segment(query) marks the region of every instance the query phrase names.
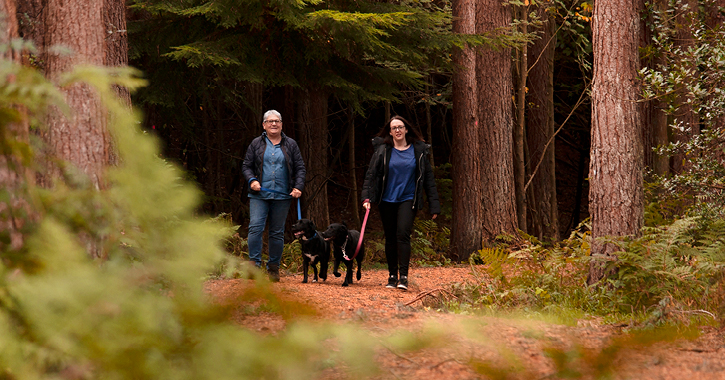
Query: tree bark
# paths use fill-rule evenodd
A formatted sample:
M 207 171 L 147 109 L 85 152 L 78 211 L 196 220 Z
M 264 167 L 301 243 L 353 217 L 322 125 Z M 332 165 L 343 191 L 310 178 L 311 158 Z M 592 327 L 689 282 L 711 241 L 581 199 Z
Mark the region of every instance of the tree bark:
M 483 238 L 492 242 L 498 234 L 505 233 L 515 235 L 517 231 L 517 221 L 513 161 L 513 119 L 511 86 L 512 82 L 511 65 L 511 50 L 503 47 L 500 51 L 484 50 L 477 53 L 476 74 L 478 101 L 478 119 L 480 123 L 479 148 L 482 171 L 483 195 Z M 511 25 L 511 11 L 509 6 L 502 5 L 498 0 L 482 0 L 476 4 L 476 33 L 486 33 Z M 466 153 L 476 155 L 475 151 Z
M 76 84 L 62 90 L 72 113 L 69 120 L 57 110 L 51 110 L 47 119 L 47 130 L 42 134 L 47 148 L 47 172 L 42 183 L 48 186 L 60 172 L 60 168 L 51 163 L 55 157 L 71 164 L 84 173 L 98 190 L 104 186 L 103 173 L 110 160 L 110 137 L 106 127 L 106 115 L 97 94 L 90 86 L 83 84 Z M 49 0 L 45 10 L 45 40 L 44 53 L 47 58 L 46 75 L 50 80 L 57 80 L 61 74 L 69 71 L 79 64 L 104 65 L 104 55 L 103 2 L 89 2 L 78 0 Z M 62 46 L 71 49 L 71 54 L 59 54 L 48 49 L 52 46 Z
M 348 111 L 348 122 L 349 126 L 348 143 L 348 159 L 349 177 L 351 180 L 351 195 L 353 207 L 352 208 L 352 214 L 354 225 L 361 226 L 360 211 L 360 205 L 357 181 L 357 174 L 355 158 L 356 157 L 355 140 L 355 112 L 351 106 Z
M 517 64 L 516 103 L 516 124 L 514 128 L 514 172 L 517 216 L 518 228 L 524 232 L 528 232 L 527 223 L 527 202 L 525 190 L 525 185 L 527 177 L 526 169 L 525 142 L 526 112 L 525 108 L 526 102 L 526 93 L 528 70 L 528 45 L 524 42 L 519 49 L 517 56 L 518 57 Z M 522 34 L 528 33 L 528 5 L 520 5 L 517 10 L 521 21 L 520 30 Z
M 8 252 L 20 250 L 25 243 L 24 227 L 35 219 L 29 200 L 28 189 L 33 186 L 32 176 L 29 168 L 24 165 L 21 146 L 27 148 L 29 144 L 29 126 L 26 109 L 22 106 L 5 104 L 0 108 L 11 108 L 16 115 L 15 120 L 9 120 L 7 113 L 0 128 L 0 184 L 0 252 Z M 16 0 L 0 0 L 0 45 L 9 47 L 11 41 L 19 36 L 16 15 Z M 21 52 L 8 48 L 1 55 L 3 61 L 11 62 L 19 66 L 21 59 Z
M 453 58 L 456 69 L 453 74 L 453 115 L 451 160 L 452 166 L 452 206 L 451 236 L 450 243 L 452 260 L 467 261 L 471 254 L 482 248 L 483 208 L 482 210 L 483 187 L 480 148 L 478 114 L 478 101 L 476 79 L 476 54 L 473 47 L 454 51 Z M 475 34 L 475 0 L 454 0 L 453 5 L 453 29 L 456 33 Z
M 687 87 L 677 89 L 678 101 L 678 108 L 674 117 L 678 123 L 677 127 L 672 132 L 673 137 L 676 142 L 684 143 L 688 143 L 695 135 L 699 134 L 699 117 L 692 108 L 691 103 L 687 101 L 691 96 Z M 676 17 L 677 33 L 675 43 L 683 51 L 693 47 L 694 43 L 693 33 L 695 20 L 698 16 L 698 4 L 697 0 L 684 0 L 681 5 L 676 7 Z M 679 174 L 689 169 L 692 165 L 688 163 L 688 159 L 684 152 L 679 152 L 673 156 L 672 167 L 672 172 Z M 684 86 L 686 86 L 697 80 L 696 78 L 686 78 Z M 698 70 L 693 64 L 687 68 L 691 72 L 695 72 Z M 689 6 L 685 9 L 682 5 Z
M 528 77 L 529 99 L 527 103 L 526 136 L 530 159 L 528 165 L 532 177 L 527 191 L 536 202 L 529 201 L 529 233 L 541 239 L 547 237 L 555 241 L 559 239 L 559 222 L 556 181 L 555 164 L 554 86 L 553 82 L 554 68 L 553 64 L 556 41 L 556 31 L 555 18 L 546 12 L 546 4 L 538 7 L 538 14 L 543 23 L 539 31 L 540 38 L 535 41 L 529 50 L 529 60 L 531 64 Z
M 128 66 L 128 38 L 126 26 L 126 13 L 125 0 L 104 0 L 103 12 L 104 30 L 105 28 L 104 49 L 105 54 L 104 61 L 104 65 L 110 67 L 119 67 Z M 129 90 L 124 87 L 116 86 L 115 91 L 123 103 L 129 106 L 131 105 L 131 99 Z
M 639 91 L 637 76 L 639 65 L 638 49 L 640 29 L 639 25 L 640 3 L 624 0 L 601 0 L 595 3 L 593 22 L 594 70 L 593 76 L 590 181 L 589 203 L 592 226 L 592 256 L 602 260 L 592 260 L 589 272 L 588 283 L 593 284 L 604 278 L 607 260 L 616 260 L 616 246 L 598 240 L 607 236 L 637 236 L 643 224 L 643 159 L 639 108 L 636 102 Z
M 664 146 L 668 144 L 668 119 L 661 101 L 657 99 L 654 99 L 641 103 L 641 112 L 644 166 L 650 168 L 654 175 L 662 176 L 668 174 L 669 170 L 669 156 L 657 154 L 653 149 L 660 146 Z M 641 31 L 641 46 L 645 47 L 653 43 L 652 36 L 652 32 L 649 27 L 653 22 L 651 13 L 648 18 L 642 19 L 640 23 Z M 664 63 L 661 55 L 657 55 L 641 61 L 641 65 L 653 68 L 653 69 Z M 663 7 L 667 4 L 661 0 L 654 3 L 659 7 Z M 644 0 L 639 0 L 643 3 L 641 7 L 644 7 Z
M 36 48 L 36 53 L 25 52 L 23 55 L 24 64 L 31 65 L 45 72 L 45 58 L 43 54 L 43 46 L 45 46 L 45 33 L 44 22 L 45 18 L 44 13 L 48 0 L 23 0 L 17 3 L 18 26 L 19 36 L 25 40 L 33 43 Z
M 328 131 L 327 120 L 328 98 L 326 93 L 320 89 L 306 89 L 299 91 L 298 100 L 298 143 L 305 161 L 307 171 L 306 182 L 303 197 L 307 218 L 313 220 L 316 225 L 325 227 L 330 224 L 327 192 L 328 154 Z

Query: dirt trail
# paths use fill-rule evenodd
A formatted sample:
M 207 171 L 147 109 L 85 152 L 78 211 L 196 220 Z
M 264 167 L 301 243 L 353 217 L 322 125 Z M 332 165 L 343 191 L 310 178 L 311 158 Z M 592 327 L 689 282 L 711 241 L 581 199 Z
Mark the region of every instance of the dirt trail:
M 281 282 L 271 285 L 275 291 L 308 305 L 317 313 L 315 318 L 359 325 L 377 336 L 384 336 L 398 329 L 420 330 L 432 321 L 453 332 L 449 343 L 435 349 L 425 349 L 403 354 L 386 351 L 378 354 L 378 362 L 385 372 L 379 379 L 491 379 L 474 370 L 472 362 L 483 363 L 505 371 L 505 379 L 560 379 L 553 355 L 560 354 L 566 368 L 585 374 L 582 378 L 591 378 L 597 355 L 616 368 L 615 379 L 725 379 L 725 338 L 723 331 L 712 328 L 702 328 L 699 337 L 652 345 L 630 341 L 611 358 L 600 355 L 603 349 L 624 338 L 623 326 L 602 325 L 595 319 L 579 320 L 576 327 L 530 319 L 485 317 L 437 312 L 429 307 L 437 297 L 451 297 L 446 291 L 451 284 L 468 282 L 478 284 L 486 281 L 482 269 L 466 267 L 411 268 L 409 292 L 384 288 L 388 273 L 383 270 L 363 270 L 363 278 L 349 287 L 341 287 L 342 279 L 330 275 L 326 282 L 302 284 L 302 274 L 284 275 Z M 269 313 L 244 313 L 240 304 L 239 311 L 233 315 L 234 322 L 264 334 L 275 334 L 285 328 L 286 323 L 280 316 Z M 250 280 L 236 279 L 208 281 L 206 290 L 220 300 L 232 300 L 250 286 Z M 338 373 L 328 378 L 340 378 Z

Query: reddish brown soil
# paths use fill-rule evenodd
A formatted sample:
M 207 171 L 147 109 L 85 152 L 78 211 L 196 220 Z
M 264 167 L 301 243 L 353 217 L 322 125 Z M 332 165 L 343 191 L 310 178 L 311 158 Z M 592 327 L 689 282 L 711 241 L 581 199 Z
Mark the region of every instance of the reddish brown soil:
M 435 311 L 442 297 L 451 297 L 447 291 L 452 283 L 484 284 L 486 280 L 479 268 L 463 267 L 411 268 L 409 292 L 385 288 L 387 270 L 363 270 L 363 279 L 346 288 L 341 287 L 342 279 L 331 276 L 326 282 L 301 284 L 302 274 L 285 274 L 281 281 L 271 286 L 276 295 L 308 305 L 314 319 L 337 323 L 348 323 L 368 330 L 373 337 L 389 336 L 398 329 L 421 331 L 431 320 L 451 333 L 448 342 L 431 348 L 402 353 L 381 348 L 376 360 L 384 373 L 378 379 L 519 379 L 600 378 L 595 370 L 597 359 L 614 369 L 613 379 L 725 379 L 725 342 L 723 331 L 710 327 L 701 328 L 696 338 L 653 343 L 630 339 L 624 332 L 626 325 L 603 325 L 593 318 L 579 320 L 575 327 L 523 317 L 485 317 Z M 245 305 L 232 305 L 236 310 L 231 318 L 240 325 L 263 334 L 277 334 L 283 331 L 289 322 L 274 312 L 244 312 Z M 241 302 L 239 295 L 251 287 L 253 279 L 209 280 L 206 290 L 221 302 Z M 563 353 L 564 368 L 581 373 L 580 378 L 557 371 L 555 353 Z M 340 371 L 323 374 L 323 378 L 335 379 L 347 377 Z M 475 363 L 483 363 L 502 372 L 481 370 Z M 624 341 L 619 350 L 612 351 L 618 341 Z M 602 354 L 602 349 L 608 349 L 609 354 Z

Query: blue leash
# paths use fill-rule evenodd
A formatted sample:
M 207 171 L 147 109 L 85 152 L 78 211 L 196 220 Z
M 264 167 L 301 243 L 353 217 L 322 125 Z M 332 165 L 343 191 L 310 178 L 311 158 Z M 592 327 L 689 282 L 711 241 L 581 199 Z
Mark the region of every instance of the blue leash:
M 262 187 L 261 186 L 260 190 L 263 191 L 284 195 L 289 195 L 289 194 L 279 191 Z M 301 213 L 300 198 L 297 198 L 297 210 L 298 220 L 302 218 Z

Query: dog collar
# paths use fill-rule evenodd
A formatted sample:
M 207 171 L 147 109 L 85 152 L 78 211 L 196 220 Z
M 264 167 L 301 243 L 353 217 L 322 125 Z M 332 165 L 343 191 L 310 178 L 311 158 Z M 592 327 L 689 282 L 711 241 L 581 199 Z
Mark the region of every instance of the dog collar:
M 310 240 L 315 238 L 316 236 L 317 238 L 317 233 L 315 230 L 315 234 L 312 237 L 308 238 L 306 236 L 302 235 L 302 239 L 305 240 Z

